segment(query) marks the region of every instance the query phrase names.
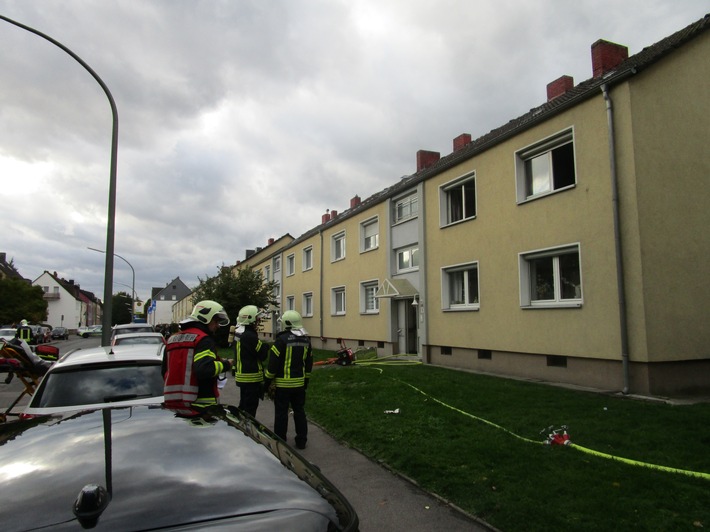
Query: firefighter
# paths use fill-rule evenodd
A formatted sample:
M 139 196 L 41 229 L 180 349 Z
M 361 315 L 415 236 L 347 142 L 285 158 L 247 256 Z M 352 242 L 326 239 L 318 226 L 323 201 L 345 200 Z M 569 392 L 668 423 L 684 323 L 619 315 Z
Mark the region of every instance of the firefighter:
M 275 413 L 274 428 L 276 435 L 285 440 L 287 436 L 289 407 L 293 410 L 293 414 L 296 434 L 295 442 L 298 449 L 306 449 L 308 427 L 305 409 L 306 391 L 313 364 L 312 350 L 309 336 L 302 326 L 302 319 L 299 313 L 293 310 L 288 310 L 282 315 L 281 322 L 284 328 L 276 337 L 270 352 L 267 368 L 265 375 L 265 390 L 269 387 L 273 379 L 275 385 L 274 400 Z
M 258 336 L 259 312 L 257 307 L 253 305 L 248 305 L 241 308 L 237 316 L 234 342 L 235 356 L 235 381 L 240 390 L 240 397 L 239 408 L 255 417 L 260 399 L 263 395 L 263 364 L 269 355 L 270 345 L 260 340 Z
M 231 370 L 232 361 L 228 359 L 222 360 L 217 353 L 217 344 L 214 336 L 218 329 L 229 324 L 229 319 L 222 305 L 214 301 L 206 300 L 196 304 L 189 318 L 180 323 L 180 331 L 169 337 L 163 362 L 164 385 L 164 396 L 165 406 L 183 415 L 196 415 L 208 408 L 218 404 L 219 392 L 217 386 L 217 378 L 220 373 Z
M 22 319 L 20 323 L 20 327 L 17 328 L 16 333 L 16 338 L 23 340 L 29 344 L 32 344 L 33 333 L 31 328 L 30 328 L 26 319 Z

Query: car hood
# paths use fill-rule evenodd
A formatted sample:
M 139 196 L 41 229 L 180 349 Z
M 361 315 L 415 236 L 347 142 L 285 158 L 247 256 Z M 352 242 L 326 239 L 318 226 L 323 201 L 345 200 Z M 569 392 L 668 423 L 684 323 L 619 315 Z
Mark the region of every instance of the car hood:
M 82 523 L 98 530 L 139 529 L 173 527 L 202 529 L 217 526 L 225 529 L 272 530 L 276 527 L 291 530 L 326 530 L 330 521 L 339 529 L 357 530 L 357 516 L 347 501 L 321 473 L 254 419 L 239 413 L 220 413 L 208 420 L 182 418 L 159 406 L 138 406 L 77 413 L 62 418 L 44 417 L 0 426 L 0 520 L 5 530 L 22 530 L 48 527 L 78 529 L 83 527 L 72 509 L 82 489 L 105 489 L 110 500 L 104 510 Z

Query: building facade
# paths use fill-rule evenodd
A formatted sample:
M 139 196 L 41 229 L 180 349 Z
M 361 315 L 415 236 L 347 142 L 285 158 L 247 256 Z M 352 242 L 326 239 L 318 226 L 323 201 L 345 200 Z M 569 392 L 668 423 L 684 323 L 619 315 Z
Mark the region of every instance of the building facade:
M 352 346 L 376 347 L 381 354 L 418 353 L 426 363 L 509 376 L 653 395 L 710 392 L 710 329 L 706 326 L 710 295 L 706 272 L 710 254 L 710 212 L 701 202 L 710 195 L 709 123 L 710 18 L 706 17 L 630 57 L 626 47 L 600 39 L 591 48 L 593 77 L 577 85 L 565 75 L 547 85 L 548 102 L 475 140 L 465 133 L 454 139 L 452 153 L 446 156 L 424 150 L 417 153 L 417 172 L 363 201 L 356 195 L 345 212 L 328 211 L 318 226 L 288 243 L 252 257 L 249 265 L 273 276 L 278 261 L 280 310 L 298 309 L 317 347 L 334 348 L 342 337 Z

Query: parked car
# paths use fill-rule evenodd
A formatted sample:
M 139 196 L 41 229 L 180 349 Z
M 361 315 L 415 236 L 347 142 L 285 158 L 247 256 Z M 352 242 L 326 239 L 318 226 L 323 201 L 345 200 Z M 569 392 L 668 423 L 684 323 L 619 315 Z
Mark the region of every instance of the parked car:
M 134 333 L 118 334 L 112 337 L 111 345 L 146 344 L 153 344 L 166 345 L 166 341 L 163 335 L 157 332 L 141 332 L 139 333 Z
M 85 338 L 97 336 L 101 336 L 102 334 L 102 325 L 95 325 L 89 327 L 84 331 L 81 334 L 82 337 Z
M 163 400 L 163 389 L 164 383 L 161 370 L 163 346 L 144 344 L 144 345 L 100 347 L 74 350 L 62 356 L 46 373 L 21 417 L 28 417 L 104 406 L 110 403 L 129 405 L 142 404 L 160 404 Z
M 67 328 L 63 327 L 56 327 L 52 330 L 51 335 L 51 339 L 56 340 L 62 339 L 63 340 L 68 340 L 69 336 L 69 332 Z
M 110 341 L 113 342 L 114 337 L 119 334 L 136 333 L 154 333 L 155 331 L 154 327 L 147 323 L 130 323 L 126 324 L 113 325 Z
M 110 407 L 55 417 L 46 416 L 4 424 L 0 429 L 0 463 L 8 481 L 0 483 L 0 521 L 6 530 L 44 530 L 93 528 L 97 530 L 221 530 L 358 531 L 358 517 L 351 504 L 319 470 L 261 424 L 234 408 L 219 411 L 208 417 L 185 418 L 159 406 Z
M 4 339 L 4 340 L 8 341 L 14 338 L 15 338 L 16 333 L 16 329 L 14 328 L 3 328 L 1 329 L 0 330 L 0 339 Z

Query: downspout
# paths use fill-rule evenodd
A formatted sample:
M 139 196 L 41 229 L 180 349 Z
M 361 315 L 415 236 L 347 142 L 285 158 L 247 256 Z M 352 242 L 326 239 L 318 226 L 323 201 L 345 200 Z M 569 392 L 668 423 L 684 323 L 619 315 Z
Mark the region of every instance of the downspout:
M 320 247 L 320 256 L 319 263 L 320 261 L 319 280 L 319 336 L 321 339 L 321 345 L 324 331 L 323 326 L 323 258 L 324 254 L 323 249 L 323 233 L 322 229 L 319 229 Z M 323 344 L 321 347 L 324 348 Z
M 606 107 L 608 130 L 612 202 L 614 237 L 616 265 L 616 273 L 619 313 L 619 325 L 620 333 L 623 379 L 623 394 L 629 394 L 629 348 L 627 314 L 627 307 L 625 295 L 625 288 L 622 250 L 620 228 L 619 203 L 614 128 L 614 119 L 612 103 L 606 82 L 601 87 Z

